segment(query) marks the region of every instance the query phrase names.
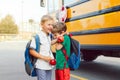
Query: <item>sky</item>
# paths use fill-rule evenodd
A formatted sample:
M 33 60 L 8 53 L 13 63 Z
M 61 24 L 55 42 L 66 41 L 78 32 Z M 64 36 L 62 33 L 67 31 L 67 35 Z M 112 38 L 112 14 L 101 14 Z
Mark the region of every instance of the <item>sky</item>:
M 42 15 L 46 14 L 46 8 L 44 8 L 40 7 L 40 1 L 38 0 L 0 0 L 0 19 L 4 17 L 8 14 L 13 15 L 11 16 L 15 19 L 14 20 L 16 23 L 17 24 L 21 23 L 22 21 L 26 22 L 30 19 L 32 19 L 36 22 L 39 22 Z

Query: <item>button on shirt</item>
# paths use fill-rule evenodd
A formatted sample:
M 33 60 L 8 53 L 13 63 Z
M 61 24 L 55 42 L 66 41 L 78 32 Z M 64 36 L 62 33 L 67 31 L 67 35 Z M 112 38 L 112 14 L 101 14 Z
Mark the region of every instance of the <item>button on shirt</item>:
M 38 34 L 40 39 L 40 44 L 39 42 L 40 46 L 40 50 L 39 54 L 43 55 L 44 56 L 50 56 L 54 59 L 52 52 L 50 46 L 51 48 L 51 41 L 50 36 L 46 35 L 46 33 L 42 31 Z M 39 69 L 48 70 L 52 69 L 54 67 L 48 63 L 50 62 L 47 62 L 41 59 L 37 59 L 36 64 L 35 62 L 35 67 Z M 30 47 L 34 49 L 36 48 L 35 39 L 32 39 L 32 41 Z

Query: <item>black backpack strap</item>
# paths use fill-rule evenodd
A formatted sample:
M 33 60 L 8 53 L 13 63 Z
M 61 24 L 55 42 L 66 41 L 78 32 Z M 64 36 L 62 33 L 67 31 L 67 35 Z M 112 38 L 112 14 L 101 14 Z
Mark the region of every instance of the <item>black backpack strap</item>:
M 53 39 L 53 34 L 50 33 L 49 35 L 51 40 Z

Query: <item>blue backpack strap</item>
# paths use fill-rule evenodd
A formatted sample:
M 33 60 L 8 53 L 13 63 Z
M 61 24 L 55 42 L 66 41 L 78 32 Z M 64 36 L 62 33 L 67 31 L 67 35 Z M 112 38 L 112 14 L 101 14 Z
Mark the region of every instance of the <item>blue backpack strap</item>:
M 53 35 L 51 33 L 49 34 L 51 41 L 53 39 Z
M 40 39 L 38 34 L 36 34 L 35 37 L 36 47 L 36 51 L 39 52 L 40 50 Z
M 35 52 L 36 50 L 39 54 L 40 48 L 40 39 L 38 34 L 37 33 L 34 37 L 35 39 L 36 47 Z M 38 58 L 31 57 L 33 61 L 32 60 L 33 65 L 36 63 L 37 59 Z

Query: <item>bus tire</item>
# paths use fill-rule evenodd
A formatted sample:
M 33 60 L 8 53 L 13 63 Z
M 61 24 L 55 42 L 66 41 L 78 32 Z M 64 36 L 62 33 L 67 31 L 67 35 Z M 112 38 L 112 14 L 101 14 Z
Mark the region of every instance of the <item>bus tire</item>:
M 82 58 L 83 58 L 84 61 L 89 62 L 93 61 L 94 60 L 99 56 L 95 54 L 91 54 L 87 53 L 89 54 L 83 54 Z

